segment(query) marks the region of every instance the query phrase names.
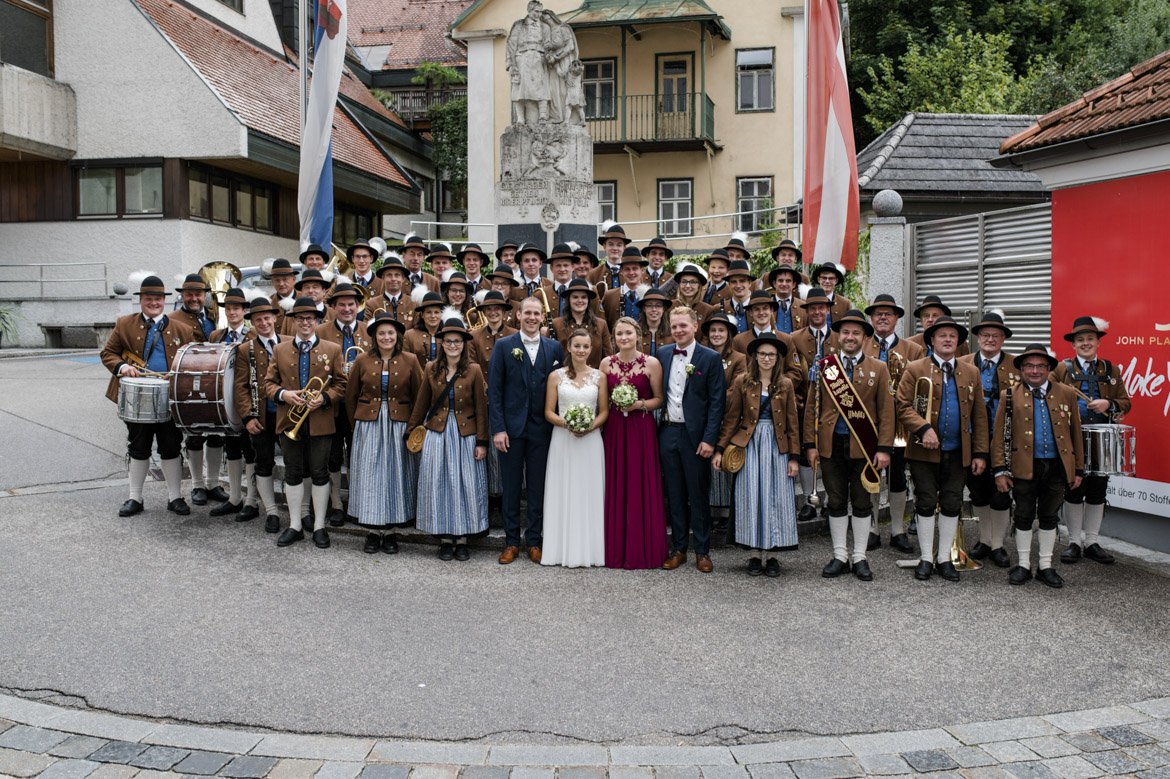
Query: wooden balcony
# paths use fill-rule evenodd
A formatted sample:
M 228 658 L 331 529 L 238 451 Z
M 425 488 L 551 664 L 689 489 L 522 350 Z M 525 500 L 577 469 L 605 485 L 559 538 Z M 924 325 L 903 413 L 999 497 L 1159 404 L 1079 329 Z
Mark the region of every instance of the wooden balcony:
M 468 89 L 464 86 L 455 86 L 439 89 L 386 89 L 390 97 L 389 108 L 394 111 L 408 124 L 412 126 L 424 125 L 429 126 L 430 119 L 429 112 L 432 107 L 442 105 L 457 99 L 466 97 Z
M 628 95 L 594 99 L 588 107 L 587 127 L 594 142 L 595 153 L 620 153 L 627 149 L 640 153 L 682 151 L 700 151 L 710 147 L 716 149 L 714 119 L 714 104 L 706 94 L 698 92 L 670 95 Z

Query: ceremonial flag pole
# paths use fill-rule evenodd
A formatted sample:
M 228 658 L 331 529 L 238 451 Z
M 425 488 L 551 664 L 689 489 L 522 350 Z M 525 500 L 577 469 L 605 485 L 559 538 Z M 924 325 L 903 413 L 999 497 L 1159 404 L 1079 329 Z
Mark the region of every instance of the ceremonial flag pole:
M 328 248 L 332 241 L 333 192 L 331 140 L 332 125 L 343 67 L 347 36 L 346 0 L 316 0 L 314 32 L 314 64 L 313 79 L 306 98 L 305 81 L 307 77 L 306 18 L 302 15 L 300 27 L 301 104 L 302 108 L 301 142 L 298 187 L 298 209 L 300 221 L 300 241 L 302 250 L 311 243 Z M 300 0 L 300 7 L 304 8 L 305 0 Z
M 815 266 L 831 260 L 852 269 L 856 262 L 859 220 L 859 197 L 856 155 L 840 19 L 837 0 L 808 0 L 806 116 L 806 138 L 802 238 L 804 256 Z

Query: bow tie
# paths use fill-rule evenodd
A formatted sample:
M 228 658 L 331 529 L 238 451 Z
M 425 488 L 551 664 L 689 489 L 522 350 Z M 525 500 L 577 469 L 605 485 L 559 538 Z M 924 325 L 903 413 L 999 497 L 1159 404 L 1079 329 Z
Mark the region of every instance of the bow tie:
M 681 355 L 686 356 L 688 352 L 684 349 L 680 349 L 676 348 L 674 349 L 673 350 L 673 354 L 676 355 Z
M 536 346 L 540 344 L 540 339 L 539 337 L 531 339 L 522 336 L 522 341 L 525 345 L 532 346 Z

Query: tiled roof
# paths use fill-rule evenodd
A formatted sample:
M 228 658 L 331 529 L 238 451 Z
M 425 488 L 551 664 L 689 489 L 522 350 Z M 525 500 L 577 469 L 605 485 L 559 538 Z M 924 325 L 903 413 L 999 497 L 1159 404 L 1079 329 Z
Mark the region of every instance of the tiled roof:
M 382 63 L 368 62 L 370 71 L 412 69 L 422 62 L 438 62 L 451 66 L 466 65 L 466 53 L 463 47 L 447 38 L 446 33 L 451 22 L 471 4 L 472 0 L 350 0 L 347 7 L 350 16 L 347 34 L 351 44 L 356 47 L 379 46 L 389 45 L 389 51 Z
M 998 195 L 1035 193 L 1038 197 L 1046 190 L 1037 175 L 1020 170 L 1000 170 L 989 165 L 1003 139 L 1030 125 L 1036 117 L 1025 115 L 991 115 L 908 113 L 902 120 L 888 129 L 858 154 L 859 187 L 863 193 L 893 188 L 904 196 L 913 193 L 938 194 L 949 193 Z
M 1114 80 L 1086 93 L 1079 99 L 1040 118 L 1033 126 L 1005 140 L 999 149 L 1003 154 L 1011 154 L 1089 137 L 1170 118 L 1170 50 L 1136 66 Z
M 625 24 L 673 23 L 679 21 L 707 21 L 714 33 L 730 40 L 731 31 L 720 15 L 703 0 L 584 0 L 581 6 L 561 15 L 562 20 L 575 27 L 615 26 Z
M 204 80 L 211 85 L 224 104 L 251 130 L 299 147 L 298 72 L 287 57 L 279 57 L 254 45 L 188 9 L 169 0 L 134 0 L 147 16 L 181 53 Z M 388 158 L 340 108 L 335 108 L 332 139 L 334 160 L 408 189 L 412 186 L 401 171 Z M 385 109 L 354 76 L 346 72 L 339 87 L 342 94 L 381 113 L 401 125 L 401 120 Z

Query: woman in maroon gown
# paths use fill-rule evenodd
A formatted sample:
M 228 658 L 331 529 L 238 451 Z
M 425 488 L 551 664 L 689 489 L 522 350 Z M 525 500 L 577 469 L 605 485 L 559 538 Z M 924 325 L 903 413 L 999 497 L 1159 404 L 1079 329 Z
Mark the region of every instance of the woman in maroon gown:
M 638 400 L 624 409 L 613 404 L 604 431 L 606 472 L 605 519 L 605 564 L 611 568 L 640 569 L 660 568 L 667 555 L 666 524 L 656 426 L 652 412 L 663 404 L 662 368 L 657 358 L 638 352 L 640 333 L 637 321 L 624 316 L 615 323 L 614 337 L 617 353 L 602 360 L 601 369 L 606 376 L 612 404 L 613 389 L 626 382 L 637 390 Z

